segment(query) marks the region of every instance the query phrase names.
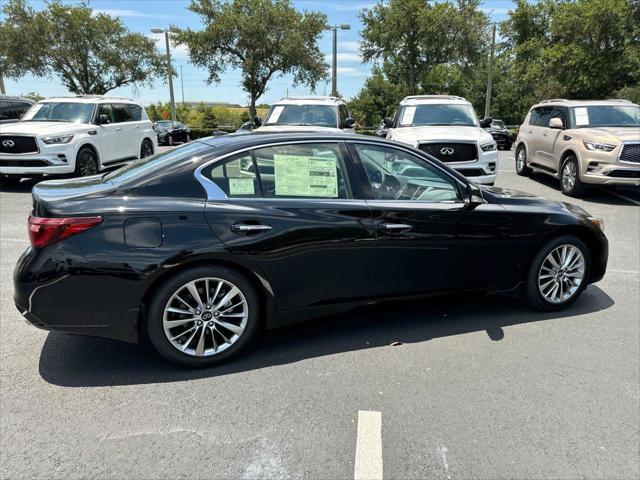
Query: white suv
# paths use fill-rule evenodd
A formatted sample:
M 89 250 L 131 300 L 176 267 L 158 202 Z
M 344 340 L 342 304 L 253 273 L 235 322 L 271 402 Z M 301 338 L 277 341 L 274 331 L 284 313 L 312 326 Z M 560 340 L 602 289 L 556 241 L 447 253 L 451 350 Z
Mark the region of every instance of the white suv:
M 477 183 L 493 185 L 496 178 L 497 156 L 497 145 L 493 138 L 483 127 L 487 122 L 479 122 L 471 103 L 461 97 L 440 95 L 422 95 L 403 98 L 393 118 L 384 118 L 384 124 L 388 129 L 386 138 L 415 147 L 433 156 Z
M 130 99 L 98 96 L 78 96 L 76 97 L 50 98 L 36 103 L 25 113 L 19 122 L 0 126 L 0 181 L 7 183 L 15 182 L 24 177 L 35 177 L 43 175 L 70 174 L 81 176 L 97 174 L 100 170 L 153 154 L 157 149 L 157 140 L 152 124 L 142 106 Z
M 337 130 L 354 133 L 355 120 L 351 116 L 344 100 L 336 97 L 318 96 L 304 96 L 300 97 L 286 97 L 275 103 L 270 109 L 258 129 L 254 130 L 259 132 L 308 131 L 323 131 L 335 133 Z

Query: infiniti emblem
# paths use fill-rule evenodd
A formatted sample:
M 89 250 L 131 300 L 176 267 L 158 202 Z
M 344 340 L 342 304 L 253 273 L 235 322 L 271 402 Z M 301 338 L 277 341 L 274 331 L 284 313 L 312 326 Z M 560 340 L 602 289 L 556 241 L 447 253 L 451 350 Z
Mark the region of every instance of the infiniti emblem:
M 213 317 L 212 313 L 207 311 L 208 312 L 204 312 L 201 317 L 203 321 L 206 321 L 211 320 L 212 316 Z
M 10 148 L 15 146 L 15 142 L 12 140 L 4 140 L 2 143 L 3 146 L 6 147 Z
M 443 147 L 442 149 L 441 147 L 440 153 L 444 155 L 451 155 L 455 152 L 454 148 L 450 147 Z

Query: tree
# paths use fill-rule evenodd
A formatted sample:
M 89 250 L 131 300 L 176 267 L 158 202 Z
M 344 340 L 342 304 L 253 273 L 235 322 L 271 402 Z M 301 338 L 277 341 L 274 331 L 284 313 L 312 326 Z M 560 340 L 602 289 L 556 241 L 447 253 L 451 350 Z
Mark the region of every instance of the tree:
M 388 80 L 379 68 L 374 68 L 372 74 L 365 82 L 363 87 L 358 94 L 349 103 L 349 108 L 352 114 L 359 124 L 371 127 L 376 125 L 380 122 L 382 118 L 393 115 L 395 109 L 404 95 L 402 89 L 396 84 Z
M 190 29 L 177 30 L 176 38 L 177 42 L 188 46 L 190 59 L 193 64 L 208 70 L 208 83 L 220 82 L 220 74 L 229 66 L 242 71 L 242 88 L 250 96 L 250 114 L 256 116 L 256 102 L 266 91 L 270 80 L 276 75 L 292 75 L 294 85 L 305 84 L 314 88 L 317 83 L 327 77 L 327 66 L 318 44 L 319 36 L 327 24 L 325 15 L 317 12 L 299 12 L 291 5 L 289 0 L 235 0 L 228 2 L 220 0 L 192 0 L 189 9 L 201 17 L 204 29 L 198 32 Z
M 58 76 L 69 91 L 78 94 L 104 94 L 116 88 L 126 85 L 150 85 L 155 77 L 166 75 L 166 60 L 156 49 L 155 42 L 142 34 L 130 32 L 119 19 L 102 13 L 95 14 L 86 2 L 73 6 L 64 5 L 58 0 L 52 0 L 42 11 L 36 11 L 23 0 L 9 0 L 2 9 L 4 19 L 0 24 L 0 73 L 16 80 L 28 72 L 38 76 Z

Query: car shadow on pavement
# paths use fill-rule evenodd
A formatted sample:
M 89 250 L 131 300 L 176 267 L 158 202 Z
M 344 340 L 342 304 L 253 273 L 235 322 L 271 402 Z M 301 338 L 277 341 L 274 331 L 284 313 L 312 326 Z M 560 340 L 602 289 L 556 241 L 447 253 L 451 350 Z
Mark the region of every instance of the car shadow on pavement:
M 10 185 L 0 185 L 0 192 L 17 193 L 30 193 L 34 185 L 43 180 L 42 178 L 37 178 L 33 179 L 24 179 L 20 182 L 16 184 Z
M 242 355 L 220 366 L 197 370 L 176 367 L 160 358 L 148 345 L 127 344 L 104 339 L 49 333 L 42 348 L 39 365 L 39 373 L 44 380 L 52 384 L 69 387 L 90 387 L 175 382 L 234 374 L 344 352 L 389 346 L 394 342 L 405 344 L 427 342 L 431 339 L 482 331 L 493 341 L 509 341 L 503 327 L 541 321 L 572 321 L 579 327 L 574 317 L 604 310 L 612 306 L 615 302 L 597 286 L 591 285 L 574 305 L 560 312 L 537 312 L 515 299 L 492 297 L 461 297 L 387 303 L 360 308 L 348 313 L 336 315 L 265 333 Z

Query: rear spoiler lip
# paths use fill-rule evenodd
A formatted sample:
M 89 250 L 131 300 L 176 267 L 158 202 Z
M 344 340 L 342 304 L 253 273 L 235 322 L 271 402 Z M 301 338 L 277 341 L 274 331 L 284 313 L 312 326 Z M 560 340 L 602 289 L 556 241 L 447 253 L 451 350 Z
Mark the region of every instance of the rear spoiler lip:
M 118 187 L 111 182 L 98 183 L 91 185 L 72 187 L 73 181 L 57 180 L 52 180 L 39 183 L 34 186 L 32 190 L 32 195 L 34 211 L 34 215 L 39 216 L 48 216 L 52 214 L 55 216 L 62 214 L 66 203 L 69 201 L 77 201 L 102 197 L 107 196 L 116 191 Z M 64 183 L 70 183 L 69 188 L 64 188 Z M 59 188 L 46 188 L 50 186 Z

